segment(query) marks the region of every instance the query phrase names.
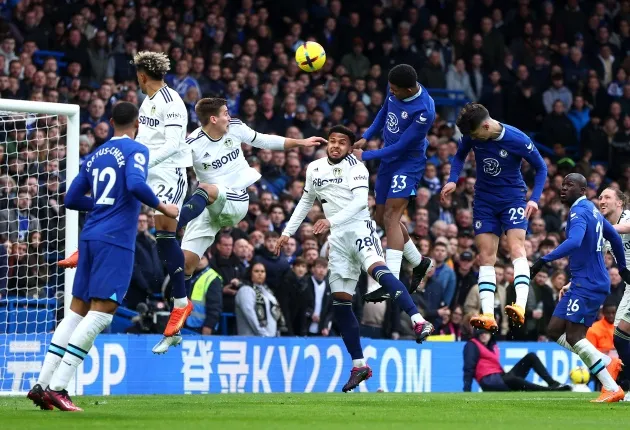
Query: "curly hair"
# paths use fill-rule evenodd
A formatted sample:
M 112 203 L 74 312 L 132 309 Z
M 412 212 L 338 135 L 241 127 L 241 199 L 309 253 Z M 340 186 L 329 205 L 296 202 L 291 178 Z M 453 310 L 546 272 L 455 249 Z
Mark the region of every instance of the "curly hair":
M 137 69 L 142 72 L 157 80 L 162 80 L 166 74 L 170 69 L 170 61 L 167 55 L 159 52 L 141 51 L 134 56 L 133 62 Z
M 460 131 L 464 135 L 468 135 L 479 127 L 483 121 L 489 117 L 489 114 L 486 108 L 481 104 L 472 102 L 465 105 L 460 112 L 456 120 L 456 124 Z

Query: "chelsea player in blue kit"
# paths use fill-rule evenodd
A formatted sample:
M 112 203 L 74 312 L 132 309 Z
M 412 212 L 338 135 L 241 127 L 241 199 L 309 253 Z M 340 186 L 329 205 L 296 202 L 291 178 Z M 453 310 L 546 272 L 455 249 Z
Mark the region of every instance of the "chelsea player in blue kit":
M 479 251 L 480 265 L 478 283 L 482 314 L 472 318 L 470 322 L 473 327 L 494 331 L 498 329 L 494 313 L 496 282 L 495 266 L 500 236 L 505 232 L 514 269 L 516 297 L 516 303 L 506 306 L 505 311 L 512 322 L 517 325 L 523 325 L 530 280 L 529 265 L 526 255 L 525 242 L 528 220 L 538 209 L 537 203 L 542 193 L 547 174 L 546 164 L 529 137 L 519 130 L 492 119 L 484 106 L 477 103 L 469 103 L 461 110 L 456 123 L 463 136 L 453 161 L 449 178 L 442 190 L 442 198 L 454 191 L 468 153 L 473 150 L 476 162 L 476 180 L 473 207 L 473 223 L 476 244 Z M 534 185 L 530 198 L 526 201 L 527 187 L 520 172 L 523 158 L 536 170 Z
M 385 229 L 387 239 L 386 264 L 397 279 L 399 275 L 403 256 L 413 265 L 413 277 L 408 289 L 410 293 L 414 292 L 432 265 L 432 260 L 421 255 L 410 238 L 408 232 L 401 219 L 406 209 L 410 196 L 414 195 L 424 172 L 426 161 L 427 135 L 430 130 L 435 117 L 435 104 L 427 90 L 418 83 L 415 68 L 406 64 L 400 64 L 391 69 L 388 76 L 390 94 L 387 98 L 370 127 L 366 130 L 361 139 L 354 144 L 354 155 L 361 161 L 380 160 L 375 187 L 376 210 L 375 221 Z M 383 148 L 365 152 L 361 149 L 369 139 L 376 135 L 381 129 L 384 142 Z M 385 286 L 365 294 L 364 301 L 379 302 L 390 297 Z
M 72 402 L 66 390 L 68 383 L 91 348 L 97 335 L 109 325 L 118 306 L 122 301 L 128 288 L 133 270 L 137 221 L 142 203 L 154 208 L 173 219 L 178 216 L 178 205 L 161 203 L 146 183 L 149 155 L 148 148 L 128 136 L 134 136 L 138 126 L 138 108 L 130 102 L 120 102 L 113 107 L 111 123 L 114 129 L 114 137 L 94 151 L 82 165 L 79 173 L 70 186 L 64 201 L 66 208 L 81 211 L 89 211 L 90 215 L 80 233 L 78 266 L 74 281 L 70 308 L 54 332 L 37 384 L 28 392 L 28 398 L 44 410 L 56 407 L 64 411 L 81 411 Z
M 610 292 L 610 281 L 603 257 L 604 239 L 609 241 L 621 276 L 626 283 L 630 281 L 630 272 L 627 268 L 622 240 L 616 230 L 603 216 L 593 203 L 586 198 L 587 181 L 582 175 L 575 173 L 566 176 L 563 181 L 560 196 L 562 202 L 570 207 L 566 228 L 566 240 L 555 249 L 535 262 L 530 269 L 532 278 L 548 263 L 563 257 L 569 257 L 569 267 L 571 274 L 571 282 L 560 291 L 560 298 L 547 329 L 547 336 L 578 355 L 603 385 L 602 393 L 594 402 L 618 402 L 624 398 L 624 391 L 614 382 L 623 364 L 618 358 L 612 358 L 598 351 L 586 338 L 587 330 L 597 318 L 599 309 Z

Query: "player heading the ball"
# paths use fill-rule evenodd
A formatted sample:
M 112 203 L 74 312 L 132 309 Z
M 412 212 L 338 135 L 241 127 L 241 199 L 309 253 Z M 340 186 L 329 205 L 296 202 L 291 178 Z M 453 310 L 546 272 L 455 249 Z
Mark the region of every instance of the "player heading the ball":
M 138 127 L 138 109 L 132 103 L 120 102 L 113 107 L 111 123 L 114 129 L 114 137 L 94 151 L 82 165 L 79 173 L 68 189 L 64 204 L 69 209 L 91 212 L 79 237 L 79 259 L 72 292 L 73 296 L 69 310 L 54 332 L 37 383 L 28 393 L 28 398 L 42 409 L 58 408 L 64 411 L 81 411 L 72 402 L 66 390 L 68 383 L 91 348 L 97 335 L 109 325 L 118 306 L 122 301 L 130 283 L 133 270 L 137 221 L 142 203 L 154 208 L 170 219 L 176 219 L 179 213 L 177 205 L 161 202 L 146 183 L 150 155 L 147 147 L 132 139 Z
M 514 267 L 516 300 L 514 304 L 506 306 L 505 311 L 512 322 L 517 325 L 523 325 L 530 280 L 529 266 L 524 245 L 529 218 L 536 213 L 547 175 L 547 167 L 534 144 L 526 134 L 515 128 L 492 119 L 484 106 L 478 103 L 467 103 L 460 112 L 456 124 L 462 134 L 458 150 L 453 160 L 448 183 L 442 188 L 441 199 L 447 199 L 456 188 L 456 184 L 468 154 L 472 149 L 476 162 L 476 178 L 473 208 L 473 223 L 476 245 L 479 251 L 480 265 L 478 282 L 482 314 L 471 319 L 471 326 L 495 332 L 498 328 L 494 313 L 494 296 L 496 289 L 496 276 L 494 267 L 501 235 L 505 232 L 510 256 Z M 524 158 L 536 171 L 533 190 L 530 197 L 526 199 L 528 190 L 521 173 L 521 165 Z
M 394 276 L 385 263 L 381 243 L 368 210 L 368 196 L 369 174 L 367 169 L 351 152 L 355 136 L 353 132 L 344 126 L 338 125 L 331 128 L 328 136 L 327 157 L 311 162 L 307 168 L 304 192 L 276 245 L 275 251 L 278 256 L 283 246 L 296 231 L 310 210 L 316 198 L 320 200 L 326 218 L 316 222 L 313 228 L 315 234 L 325 234 L 330 230 L 329 242 L 330 246 L 330 285 L 333 298 L 334 317 L 347 350 L 352 358 L 353 365 L 350 378 L 343 388 L 344 392 L 350 391 L 373 374 L 364 357 L 361 346 L 359 325 L 352 308 L 352 301 L 358 279 L 362 269 L 375 279 L 410 317 L 413 325 L 417 343 L 422 343 L 433 330 L 433 326 L 423 319 L 405 286 Z

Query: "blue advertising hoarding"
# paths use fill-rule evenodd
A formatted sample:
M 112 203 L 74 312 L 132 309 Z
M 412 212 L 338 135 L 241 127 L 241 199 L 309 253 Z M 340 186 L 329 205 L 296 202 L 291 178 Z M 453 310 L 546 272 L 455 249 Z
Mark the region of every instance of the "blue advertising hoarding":
M 151 349 L 162 337 L 155 335 L 104 335 L 99 336 L 85 361 L 80 367 L 69 391 L 86 395 L 233 393 L 324 392 L 338 392 L 346 381 L 352 364 L 340 338 L 263 338 L 253 337 L 187 336 L 179 347 L 170 349 L 166 355 L 153 355 Z M 463 385 L 463 342 L 425 342 L 422 346 L 410 341 L 397 341 L 362 339 L 364 354 L 373 370 L 373 377 L 359 387 L 358 392 L 461 392 Z M 27 391 L 35 382 L 51 335 L 0 335 L 0 393 Z M 534 343 L 500 342 L 501 360 L 506 372 L 528 352 L 535 352 L 555 379 L 561 382 L 567 382 L 570 369 L 582 363 L 578 357 L 554 343 Z M 531 381 L 542 383 L 539 378 L 530 374 Z

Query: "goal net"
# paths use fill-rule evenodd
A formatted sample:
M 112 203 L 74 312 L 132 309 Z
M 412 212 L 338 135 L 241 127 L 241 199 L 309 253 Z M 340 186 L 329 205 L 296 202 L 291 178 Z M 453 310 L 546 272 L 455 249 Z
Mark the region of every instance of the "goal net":
M 78 237 L 78 213 L 66 210 L 63 204 L 66 187 L 78 172 L 79 162 L 79 106 L 15 100 L 0 100 L 0 394 L 18 394 L 28 391 L 37 379 L 51 334 L 63 316 L 65 304 L 69 303 L 73 272 L 59 270 L 55 262 L 76 250 Z

